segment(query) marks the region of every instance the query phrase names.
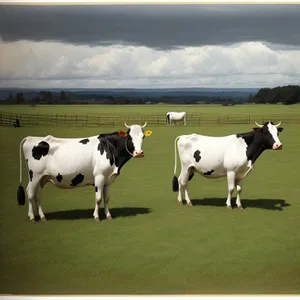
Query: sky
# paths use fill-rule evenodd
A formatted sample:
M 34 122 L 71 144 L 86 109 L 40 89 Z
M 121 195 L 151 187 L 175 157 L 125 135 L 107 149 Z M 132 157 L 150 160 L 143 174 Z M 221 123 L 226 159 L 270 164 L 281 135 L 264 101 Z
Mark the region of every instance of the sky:
M 153 88 L 208 87 L 220 88 L 271 87 L 300 83 L 300 5 L 294 4 L 283 5 L 233 4 L 153 5 L 53 5 L 0 5 L 0 87 L 43 88 Z

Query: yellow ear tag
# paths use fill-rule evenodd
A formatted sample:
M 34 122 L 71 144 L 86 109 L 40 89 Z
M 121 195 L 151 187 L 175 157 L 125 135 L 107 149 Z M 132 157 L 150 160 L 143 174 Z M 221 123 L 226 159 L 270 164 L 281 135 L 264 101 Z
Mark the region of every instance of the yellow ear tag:
M 144 132 L 144 135 L 147 137 L 152 135 L 152 131 L 150 130 L 148 130 Z
M 127 136 L 126 132 L 122 131 L 119 131 L 118 134 L 119 136 L 126 137 Z

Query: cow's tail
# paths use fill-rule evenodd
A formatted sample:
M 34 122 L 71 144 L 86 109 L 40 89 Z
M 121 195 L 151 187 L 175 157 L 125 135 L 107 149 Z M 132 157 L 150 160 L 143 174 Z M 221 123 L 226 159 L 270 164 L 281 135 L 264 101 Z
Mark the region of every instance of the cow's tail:
M 169 112 L 166 116 L 166 122 L 169 126 L 170 122 L 170 116 Z
M 19 151 L 20 167 L 20 183 L 17 190 L 17 196 L 18 204 L 20 205 L 24 205 L 25 203 L 25 193 L 24 189 L 22 185 L 22 147 L 26 139 L 24 138 L 21 142 L 19 147 Z
M 179 186 L 178 179 L 176 175 L 177 167 L 177 142 L 180 137 L 180 136 L 176 138 L 174 143 L 175 157 L 174 171 L 174 175 L 172 183 L 172 188 L 174 192 L 178 192 L 179 188 Z

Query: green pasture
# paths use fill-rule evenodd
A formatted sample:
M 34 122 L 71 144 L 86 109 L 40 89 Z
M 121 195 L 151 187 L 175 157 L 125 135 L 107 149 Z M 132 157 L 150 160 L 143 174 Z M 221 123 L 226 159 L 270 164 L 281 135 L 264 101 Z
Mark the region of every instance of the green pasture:
M 0 128 L 0 223 L 1 227 L 0 236 L 0 294 L 205 294 L 255 294 L 300 294 L 300 189 L 299 172 L 300 125 L 282 124 L 284 130 L 280 135 L 283 151 L 265 151 L 257 161 L 253 170 L 244 181 L 242 197 L 243 210 L 226 208 L 227 186 L 226 179 L 210 180 L 195 174 L 188 188 L 194 207 L 177 205 L 177 193 L 171 192 L 174 162 L 174 140 L 177 135 L 195 132 L 208 135 L 224 135 L 252 130 L 252 125 L 236 125 L 193 127 L 154 127 L 152 136 L 144 139 L 145 158 L 130 160 L 124 167 L 112 187 L 110 205 L 113 221 L 104 220 L 103 203 L 101 209 L 102 222 L 95 222 L 93 218 L 94 202 L 94 188 L 90 187 L 67 190 L 61 190 L 47 184 L 42 193 L 42 207 L 49 222 L 32 224 L 28 218 L 28 200 L 24 207 L 17 204 L 16 194 L 19 181 L 19 142 L 27 135 L 70 137 L 86 137 L 125 128 L 65 128 L 61 127 L 45 128 Z M 38 110 L 42 113 L 78 111 L 93 112 L 97 110 L 137 112 L 138 111 L 155 112 L 167 109 L 159 106 L 140 107 L 68 106 L 30 107 L 4 106 L 0 110 L 19 112 Z M 288 107 L 278 106 L 248 106 L 249 113 L 270 113 L 271 108 L 275 114 L 299 111 L 299 106 Z M 193 111 L 205 109 L 214 113 L 213 107 L 166 107 Z M 214 107 L 219 113 L 229 110 L 246 111 L 247 107 Z M 23 185 L 27 185 L 27 174 L 23 164 Z

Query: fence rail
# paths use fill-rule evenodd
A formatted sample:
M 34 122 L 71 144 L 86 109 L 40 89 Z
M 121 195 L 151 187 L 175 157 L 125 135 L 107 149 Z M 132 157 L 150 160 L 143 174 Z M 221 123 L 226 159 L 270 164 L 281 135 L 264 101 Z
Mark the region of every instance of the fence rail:
M 156 126 L 166 126 L 166 117 L 164 113 L 148 113 L 150 114 L 136 113 L 132 114 L 128 113 L 123 113 L 109 114 L 105 113 L 101 114 L 42 114 L 20 114 L 16 113 L 0 112 L 0 126 L 14 126 L 16 119 L 18 119 L 22 127 L 43 126 L 63 126 L 108 127 L 123 126 L 125 121 L 129 124 L 143 124 L 146 120 L 149 125 Z M 281 120 L 283 123 L 300 124 L 300 114 L 262 115 L 218 115 L 210 114 L 188 113 L 186 121 L 187 126 L 212 125 L 235 124 L 254 124 L 254 122 L 264 123 L 265 121 L 272 120 L 276 122 Z

